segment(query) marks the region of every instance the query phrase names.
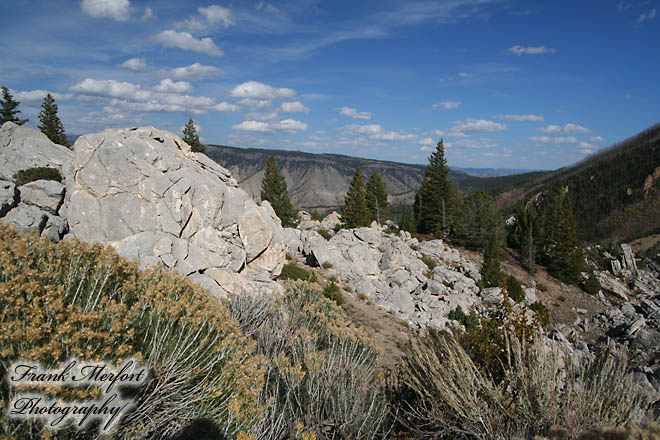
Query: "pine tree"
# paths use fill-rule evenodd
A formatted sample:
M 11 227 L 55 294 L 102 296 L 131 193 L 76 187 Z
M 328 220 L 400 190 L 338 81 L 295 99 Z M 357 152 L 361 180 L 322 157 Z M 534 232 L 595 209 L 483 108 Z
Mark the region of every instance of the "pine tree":
M 341 209 L 343 223 L 346 228 L 354 228 L 369 225 L 369 212 L 367 207 L 364 183 L 359 167 L 352 180 L 347 193 L 344 198 L 344 204 Z
M 482 190 L 474 193 L 463 200 L 458 192 L 454 198 L 454 234 L 451 242 L 473 249 L 482 249 L 486 246 L 489 235 L 492 231 L 496 231 L 500 235 L 503 228 L 503 221 L 491 195 Z
M 22 125 L 28 121 L 28 119 L 22 120 L 18 119 L 16 115 L 21 112 L 17 108 L 20 102 L 14 100 L 10 93 L 8 88 L 3 86 L 2 89 L 2 100 L 0 100 L 0 126 L 6 122 L 12 122 L 18 125 Z
M 584 261 L 584 254 L 577 236 L 576 224 L 573 212 L 573 206 L 571 197 L 567 190 L 563 190 L 560 195 L 560 199 L 558 205 L 558 213 L 554 227 L 550 230 L 552 235 L 551 245 L 546 251 L 549 259 L 548 272 L 555 277 L 568 283 L 575 284 L 581 282 L 581 277 L 580 273 L 586 269 Z
M 528 271 L 532 273 L 535 271 L 535 267 L 536 257 L 540 233 L 541 220 L 538 215 L 534 203 L 531 202 L 526 205 L 521 204 L 516 209 L 514 215 L 516 222 L 511 232 L 509 240 L 511 246 L 518 252 L 522 266 Z
M 49 138 L 53 142 L 61 145 L 68 146 L 68 144 L 64 130 L 63 124 L 57 114 L 59 108 L 51 94 L 47 94 L 41 106 L 42 109 L 38 116 L 40 123 L 38 126 L 39 130 Z
M 500 252 L 501 245 L 500 240 L 496 231 L 492 231 L 489 235 L 487 244 L 483 256 L 483 264 L 481 270 L 482 279 L 480 283 L 481 287 L 485 288 L 492 287 L 498 287 L 503 282 L 503 275 L 501 271 L 500 260 Z
M 295 225 L 297 214 L 293 207 L 289 197 L 286 180 L 282 174 L 280 174 L 273 154 L 271 153 L 266 165 L 264 177 L 262 181 L 261 192 L 261 199 L 269 201 L 275 212 L 282 222 L 282 225 L 286 227 L 294 227 Z
M 416 198 L 416 207 L 415 214 L 418 224 L 418 232 L 443 237 L 447 235 L 451 221 L 453 187 L 448 177 L 449 170 L 445 156 L 443 140 L 439 140 L 435 150 L 429 158 L 429 164 L 425 171 L 421 186 Z
M 203 152 L 206 150 L 206 146 L 200 143 L 199 137 L 196 132 L 196 129 L 194 125 L 193 121 L 190 117 L 188 122 L 184 128 L 183 133 L 184 136 L 183 139 L 188 145 L 190 145 L 193 152 Z
M 370 219 L 376 221 L 379 225 L 388 215 L 388 210 L 387 191 L 386 186 L 380 174 L 374 171 L 370 177 L 366 189 L 366 202 L 370 215 Z

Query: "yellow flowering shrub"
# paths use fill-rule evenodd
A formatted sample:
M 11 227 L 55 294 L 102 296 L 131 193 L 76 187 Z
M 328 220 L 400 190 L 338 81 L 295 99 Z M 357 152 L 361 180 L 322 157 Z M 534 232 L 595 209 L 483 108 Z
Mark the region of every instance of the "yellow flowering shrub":
M 173 435 L 192 420 L 203 418 L 214 421 L 226 436 L 233 437 L 261 415 L 259 404 L 265 369 L 262 357 L 255 355 L 256 342 L 244 336 L 224 305 L 210 298 L 208 293 L 182 276 L 159 267 L 140 272 L 137 264 L 120 257 L 110 248 L 73 241 L 54 243 L 33 235 L 22 235 L 0 224 L 0 373 L 2 377 L 2 408 L 6 407 L 14 391 L 7 385 L 6 372 L 12 362 L 19 360 L 38 362 L 52 369 L 73 357 L 88 361 L 107 361 L 115 365 L 132 356 L 150 368 L 150 378 L 135 395 L 136 409 L 123 419 L 113 438 L 159 438 Z M 67 430 L 54 433 L 43 432 L 40 423 L 11 420 L 3 410 L 0 416 L 0 438 L 78 438 L 84 438 L 85 434 Z M 93 387 L 61 390 L 50 386 L 47 393 L 77 399 L 97 396 L 98 390 Z

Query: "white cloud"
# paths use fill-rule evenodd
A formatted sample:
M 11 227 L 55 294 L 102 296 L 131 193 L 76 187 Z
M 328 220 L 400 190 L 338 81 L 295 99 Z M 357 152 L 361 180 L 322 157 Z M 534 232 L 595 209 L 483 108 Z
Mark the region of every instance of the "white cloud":
M 127 82 L 122 82 L 114 80 L 97 80 L 89 78 L 71 87 L 70 91 L 78 95 L 78 99 L 85 100 L 90 98 L 103 99 L 110 99 L 109 106 L 135 111 L 154 111 L 181 112 L 197 114 L 219 111 L 237 111 L 240 107 L 225 102 L 217 103 L 211 97 L 183 95 L 175 92 L 143 89 L 140 85 Z M 182 90 L 188 88 L 185 82 L 174 83 L 164 80 L 157 87 L 162 86 L 162 90 Z
M 400 141 L 415 139 L 417 136 L 413 134 L 401 133 L 390 131 L 385 131 L 379 124 L 372 124 L 368 125 L 347 125 L 343 127 L 344 133 L 351 135 L 365 135 L 369 138 L 375 140 Z
M 219 76 L 223 74 L 222 70 L 216 67 L 203 65 L 197 62 L 188 66 L 175 68 L 169 71 L 169 76 L 175 79 L 202 80 L 202 79 L 215 76 Z
M 588 139 L 592 142 L 606 142 L 606 139 L 604 137 L 600 136 L 593 136 Z
M 436 143 L 433 138 L 428 137 L 426 138 L 421 139 L 417 142 L 421 145 L 432 145 L 430 146 L 436 145 Z
M 521 122 L 544 122 L 544 117 L 542 116 L 531 114 L 500 114 L 497 118 L 510 121 Z
M 199 7 L 197 11 L 205 17 L 209 24 L 221 23 L 226 28 L 234 24 L 235 22 L 234 18 L 231 11 L 227 8 L 217 5 L 211 5 L 207 7 Z
M 125 21 L 129 19 L 133 9 L 129 0 L 83 0 L 81 4 L 83 12 L 93 17 L 100 18 L 111 18 L 117 21 Z
M 355 119 L 360 119 L 367 120 L 371 119 L 372 115 L 370 112 L 358 112 L 356 109 L 347 107 L 341 107 L 339 110 L 340 115 L 348 117 Z
M 192 91 L 193 87 L 190 83 L 185 81 L 181 81 L 175 82 L 168 78 L 167 78 L 160 81 L 158 85 L 153 87 L 153 90 L 161 92 L 184 93 L 188 93 Z
M 457 137 L 465 137 L 468 133 L 477 132 L 483 133 L 484 132 L 497 132 L 506 130 L 507 126 L 504 124 L 488 120 L 476 119 L 469 118 L 462 121 L 455 121 L 451 123 L 455 125 L 451 128 L 450 135 Z
M 572 133 L 585 134 L 590 133 L 590 130 L 582 126 L 575 124 L 571 123 L 567 123 L 562 130 L 566 133 Z
M 262 83 L 254 81 L 249 81 L 238 85 L 230 91 L 230 95 L 237 98 L 258 99 L 264 100 L 283 99 L 292 98 L 297 93 L 293 90 L 288 88 L 280 88 L 278 89 Z
M 519 45 L 515 45 L 506 51 L 513 53 L 518 56 L 525 54 L 530 55 L 536 55 L 550 53 L 555 53 L 556 49 L 543 46 L 539 46 L 533 47 L 532 46 L 524 47 Z
M 546 144 L 550 143 L 555 144 L 566 144 L 570 143 L 575 144 L 579 142 L 578 139 L 573 136 L 558 136 L 554 137 L 544 136 L 540 136 L 536 137 L 529 137 L 529 140 L 540 143 Z
M 445 142 L 444 145 L 449 148 L 471 149 L 492 148 L 498 146 L 491 139 L 485 138 L 480 138 L 478 139 L 461 139 L 450 142 Z
M 195 17 L 190 17 L 184 20 L 175 22 L 174 24 L 176 28 L 180 29 L 184 29 L 188 30 L 192 32 L 200 32 L 206 30 L 207 26 L 206 23 L 202 22 L 199 18 Z
M 457 101 L 443 101 L 432 105 L 433 110 L 434 109 L 439 108 L 441 107 L 445 109 L 454 109 L 459 107 L 462 103 L 463 102 Z
M 551 124 L 546 127 L 537 128 L 539 132 L 540 131 L 544 133 L 558 133 L 562 131 L 562 130 L 561 126 Z
M 276 112 L 263 113 L 257 112 L 251 112 L 244 117 L 248 120 L 266 121 L 273 120 L 277 119 L 280 115 Z
M 125 61 L 124 63 L 120 64 L 120 67 L 124 68 L 131 71 L 137 72 L 141 72 L 147 70 L 147 64 L 145 59 L 136 57 Z
M 310 109 L 305 106 L 300 102 L 299 101 L 296 101 L 292 102 L 283 102 L 280 107 L 280 109 L 284 112 L 291 113 L 298 112 L 309 113 Z
M 268 122 L 249 120 L 244 121 L 241 123 L 232 127 L 233 130 L 242 131 L 255 132 L 270 133 L 278 131 L 282 131 L 290 133 L 294 133 L 297 131 L 302 131 L 307 130 L 308 126 L 303 122 L 291 119 L 287 119 L 282 121 L 272 122 Z
M 464 78 L 469 78 L 473 76 L 471 73 L 464 72 L 460 72 L 458 75 L 459 77 Z
M 423 146 L 418 150 L 425 152 L 434 151 L 435 149 L 435 148 L 427 146 Z
M 173 48 L 178 48 L 190 51 L 205 53 L 211 56 L 222 56 L 223 54 L 222 50 L 216 45 L 210 37 L 197 39 L 187 32 L 179 32 L 172 30 L 166 30 L 151 37 L 155 41 L 161 43 L 164 47 Z
M 596 148 L 596 146 L 592 144 L 587 142 L 582 141 L 578 143 L 579 151 L 585 154 L 593 154 Z
M 147 6 L 143 15 L 141 18 L 142 23 L 143 22 L 146 22 L 151 20 L 156 17 L 155 16 L 151 7 Z
M 639 17 L 637 21 L 639 23 L 643 23 L 644 21 L 654 19 L 656 16 L 656 10 L 655 8 L 650 11 L 645 13 L 642 13 Z
M 20 102 L 41 102 L 45 98 L 47 94 L 51 94 L 55 100 L 65 100 L 72 99 L 72 94 L 64 94 L 52 92 L 46 90 L 38 89 L 37 90 L 27 91 L 23 91 L 19 92 L 12 90 L 13 96 Z
M 271 100 L 265 99 L 264 100 L 248 98 L 243 98 L 245 99 L 240 100 L 238 104 L 250 107 L 250 109 L 255 110 L 261 110 L 271 106 L 272 102 Z

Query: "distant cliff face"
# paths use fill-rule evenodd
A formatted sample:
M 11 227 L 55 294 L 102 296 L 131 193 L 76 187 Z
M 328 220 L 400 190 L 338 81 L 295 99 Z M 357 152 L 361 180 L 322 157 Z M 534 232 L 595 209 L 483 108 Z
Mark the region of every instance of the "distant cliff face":
M 425 166 L 366 159 L 330 154 L 316 154 L 279 150 L 249 149 L 221 146 L 208 146 L 206 154 L 231 172 L 241 187 L 258 200 L 260 195 L 260 188 L 267 159 L 273 152 L 281 174 L 285 176 L 292 201 L 297 208 L 311 209 L 316 208 L 334 208 L 343 204 L 343 199 L 356 168 L 360 168 L 366 179 L 374 172 L 380 172 L 386 184 L 391 204 L 412 203 L 422 179 Z M 474 178 L 466 173 L 452 171 L 449 176 L 455 183 Z

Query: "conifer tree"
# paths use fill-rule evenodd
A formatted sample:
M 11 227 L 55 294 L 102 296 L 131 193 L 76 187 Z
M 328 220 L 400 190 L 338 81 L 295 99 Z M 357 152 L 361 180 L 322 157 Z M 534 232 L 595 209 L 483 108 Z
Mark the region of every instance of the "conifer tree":
M 366 199 L 367 205 L 370 215 L 370 219 L 375 221 L 379 224 L 387 217 L 388 213 L 387 191 L 386 186 L 380 174 L 374 171 L 370 177 L 366 189 Z
M 367 207 L 364 183 L 359 167 L 352 180 L 347 193 L 344 198 L 344 204 L 341 209 L 342 213 L 342 219 L 345 227 L 350 228 L 365 226 L 369 225 L 369 212 Z
M 50 93 L 46 95 L 41 106 L 42 108 L 38 116 L 40 123 L 38 126 L 39 130 L 49 138 L 53 142 L 61 145 L 68 146 L 68 144 L 64 130 L 63 124 L 57 114 L 58 110 L 58 106 Z
M 418 224 L 418 232 L 443 237 L 447 235 L 451 221 L 453 187 L 448 177 L 449 169 L 446 161 L 443 141 L 439 140 L 435 150 L 429 158 L 429 164 L 425 171 L 421 186 L 416 198 L 416 205 L 415 214 Z
M 266 164 L 264 177 L 262 181 L 261 192 L 261 199 L 269 201 L 275 212 L 282 222 L 282 226 L 291 227 L 295 226 L 297 214 L 293 207 L 289 197 L 286 181 L 284 177 L 279 171 L 272 152 Z
M 494 230 L 501 236 L 503 221 L 491 195 L 486 192 L 482 189 L 466 198 L 462 199 L 459 193 L 454 196 L 454 234 L 452 237 L 452 242 L 472 249 L 482 249 L 486 247 L 489 235 Z
M 6 122 L 12 122 L 18 125 L 22 125 L 28 121 L 28 119 L 22 120 L 18 119 L 16 115 L 21 112 L 17 108 L 20 102 L 14 100 L 8 88 L 3 86 L 2 89 L 2 100 L 0 100 L 0 126 Z
M 550 244 L 546 251 L 548 256 L 548 272 L 557 278 L 568 283 L 575 284 L 579 283 L 581 280 L 580 272 L 586 270 L 583 251 L 577 236 L 576 224 L 573 212 L 573 206 L 571 197 L 567 190 L 563 190 L 559 196 L 559 202 L 553 205 L 558 208 L 556 219 L 556 223 L 547 232 L 551 234 L 551 239 Z
M 482 279 L 480 283 L 481 287 L 485 288 L 492 287 L 498 287 L 503 282 L 503 275 L 501 271 L 500 260 L 501 245 L 499 237 L 496 231 L 492 231 L 489 235 L 487 244 L 483 256 L 483 264 L 481 270 Z
M 516 209 L 514 214 L 516 222 L 510 235 L 510 244 L 518 252 L 522 266 L 528 271 L 532 273 L 535 271 L 534 266 L 535 263 L 540 233 L 541 220 L 538 215 L 534 203 L 531 202 L 526 205 L 521 204 Z
M 190 145 L 193 152 L 203 152 L 206 150 L 206 146 L 201 143 L 197 134 L 195 126 L 192 119 L 190 118 L 183 130 L 183 140 L 189 145 Z

